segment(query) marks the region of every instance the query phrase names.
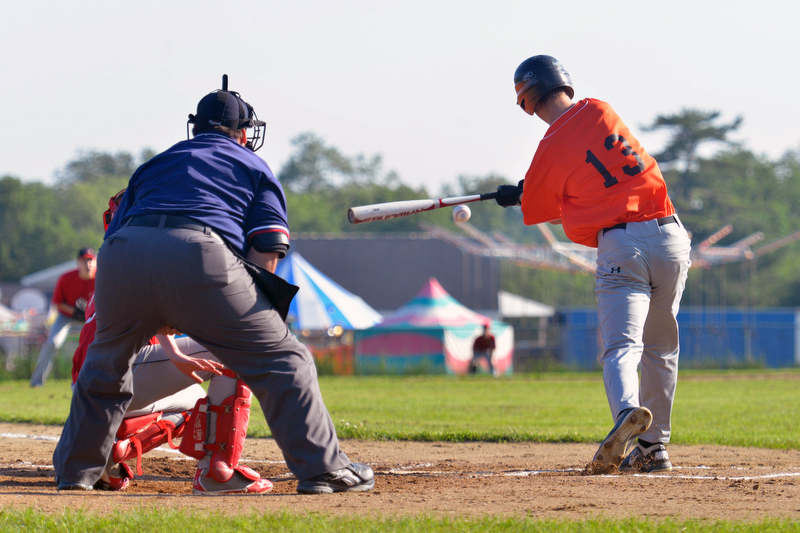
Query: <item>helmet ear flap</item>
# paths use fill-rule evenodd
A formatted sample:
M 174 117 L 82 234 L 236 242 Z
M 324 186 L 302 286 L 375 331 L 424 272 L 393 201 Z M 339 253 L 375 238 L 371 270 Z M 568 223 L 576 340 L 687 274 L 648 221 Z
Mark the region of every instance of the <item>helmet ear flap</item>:
M 526 95 L 523 94 L 519 100 L 519 104 L 523 111 L 530 115 L 534 115 L 535 108 L 535 104 L 526 106 Z

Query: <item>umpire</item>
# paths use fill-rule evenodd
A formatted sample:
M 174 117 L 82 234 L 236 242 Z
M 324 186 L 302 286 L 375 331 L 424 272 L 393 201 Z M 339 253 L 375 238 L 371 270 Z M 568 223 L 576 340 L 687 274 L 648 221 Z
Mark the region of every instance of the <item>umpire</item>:
M 286 301 L 280 287 L 270 295 L 253 281 L 270 277 L 290 246 L 284 191 L 266 163 L 254 153 L 263 144 L 265 124 L 236 92 L 228 91 L 225 75 L 222 89 L 208 94 L 198 103 L 196 115 L 189 115 L 193 138 L 176 144 L 144 164 L 132 175 L 125 195 L 98 254 L 95 304 L 98 330 L 74 389 L 70 413 L 53 457 L 58 490 L 90 490 L 99 479 L 109 457 L 116 432 L 132 396 L 131 364 L 136 354 L 155 333 L 173 328 L 190 336 L 211 351 L 252 389 L 291 472 L 299 479 L 298 493 L 319 493 L 370 490 L 374 485 L 373 471 L 366 465 L 351 462 L 340 449 L 335 429 L 321 397 L 314 362 L 308 350 L 289 332 L 279 311 Z M 253 129 L 252 140 L 248 140 L 247 129 Z M 260 270 L 260 276 L 251 276 L 252 270 Z

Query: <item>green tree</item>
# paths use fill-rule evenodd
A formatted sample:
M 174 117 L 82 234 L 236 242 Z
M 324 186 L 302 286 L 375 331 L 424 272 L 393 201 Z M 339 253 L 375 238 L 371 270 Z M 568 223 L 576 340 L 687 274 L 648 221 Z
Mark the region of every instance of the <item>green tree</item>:
M 87 151 L 79 151 L 77 158 L 67 163 L 64 168 L 56 173 L 57 180 L 62 183 L 93 182 L 108 176 L 130 176 L 138 165 L 134 156 L 126 152 L 120 152 L 113 154 L 92 150 Z
M 122 176 L 113 176 L 109 175 L 90 182 L 79 181 L 68 185 L 59 184 L 55 188 L 55 192 L 60 201 L 62 214 L 67 217 L 73 227 L 82 237 L 91 241 L 102 240 L 103 231 L 102 214 L 108 207 L 108 199 L 127 186 L 129 178 Z
M 60 210 L 61 202 L 53 189 L 41 183 L 24 183 L 16 177 L 6 176 L 0 179 L 0 233 L 3 237 L 0 241 L 0 281 L 18 281 L 22 276 L 65 261 L 74 256 L 81 246 L 96 245 L 96 242 L 85 242 L 80 240 L 69 220 Z
M 351 225 L 347 217 L 348 208 L 354 206 L 427 197 L 427 193 L 424 188 L 414 189 L 402 184 L 394 171 L 384 171 L 380 154 L 368 157 L 361 154 L 350 156 L 343 155 L 337 148 L 326 145 L 325 141 L 311 132 L 297 136 L 292 142 L 296 149 L 279 173 L 279 178 L 286 191 L 291 228 L 294 233 L 311 232 L 322 233 L 416 231 L 420 218 L 408 217 L 371 224 Z
M 662 168 L 671 192 L 684 189 L 689 194 L 672 196 L 683 222 L 692 233 L 695 246 L 728 223 L 734 231 L 718 245 L 731 244 L 754 233 L 763 231 L 766 243 L 800 231 L 800 151 L 788 152 L 775 162 L 722 139 L 737 127 L 740 119 L 726 125 L 714 126 L 719 114 L 684 111 L 683 116 L 660 117 L 653 123 L 676 128 L 675 136 L 692 133 L 699 140 L 695 144 L 675 142 L 667 146 L 677 157 L 658 156 L 671 161 Z M 154 153 L 146 149 L 138 157 L 124 152 L 112 154 L 96 151 L 81 152 L 65 165 L 55 186 L 25 182 L 7 175 L 0 180 L 0 281 L 17 281 L 21 276 L 71 259 L 81 246 L 99 246 L 103 235 L 101 217 L 110 197 L 126 186 L 131 173 Z M 353 225 L 346 219 L 349 206 L 433 197 L 424 187 L 413 188 L 403 183 L 395 172 L 383 170 L 381 156 L 346 155 L 309 132 L 295 138 L 295 152 L 279 175 L 286 189 L 292 233 L 395 232 L 416 232 L 422 221 L 455 230 L 450 209 L 440 209 L 387 221 Z M 691 270 L 683 305 L 717 305 L 800 306 L 800 242 L 795 242 L 752 260 Z M 556 306 L 594 305 L 593 276 L 536 270 L 503 261 L 503 288 Z M 470 203 L 473 214 L 469 223 L 493 237 L 508 238 L 521 244 L 545 242 L 536 227 L 524 227 L 520 208 L 501 208 L 492 201 Z M 459 175 L 435 194 L 441 197 L 485 193 L 515 181 L 496 175 Z M 707 158 L 698 157 L 696 149 L 705 139 L 726 142 L 728 147 Z M 559 226 L 550 227 L 562 241 L 566 239 Z M 695 150 L 679 152 L 681 145 Z
M 81 237 L 89 242 L 102 241 L 103 228 L 101 216 L 108 206 L 108 199 L 126 187 L 131 176 L 138 166 L 153 157 L 155 153 L 149 149 L 143 149 L 138 157 L 126 152 L 120 152 L 113 154 L 96 151 L 80 151 L 76 159 L 67 163 L 63 169 L 57 173 L 58 178 L 55 191 L 61 203 L 61 211 L 70 221 L 72 226 Z
M 440 220 L 443 213 L 426 213 L 415 216 L 377 222 L 352 225 L 347 218 L 348 208 L 355 206 L 428 197 L 424 188 L 414 189 L 404 185 L 390 186 L 374 184 L 364 185 L 354 185 L 350 184 L 330 191 L 316 191 L 301 193 L 293 193 L 287 190 L 287 200 L 290 224 L 293 233 L 308 232 L 327 233 L 358 232 L 373 232 L 378 233 L 418 231 L 418 221 L 438 215 Z
M 653 131 L 668 130 L 671 134 L 662 152 L 652 155 L 665 168 L 678 168 L 677 180 L 671 186 L 671 193 L 688 202 L 692 201 L 693 189 L 700 185 L 697 178 L 696 167 L 698 160 L 698 150 L 701 145 L 710 142 L 718 142 L 728 145 L 735 144 L 728 140 L 728 135 L 740 127 L 744 118 L 740 116 L 727 124 L 714 124 L 720 117 L 720 111 L 707 111 L 685 108 L 678 113 L 670 115 L 658 115 L 651 125 L 643 127 L 644 131 Z
M 696 189 L 695 195 L 702 203 L 702 210 L 679 210 L 683 222 L 692 233 L 695 250 L 708 237 L 729 223 L 733 227 L 731 234 L 719 242 L 718 246 L 730 245 L 756 233 L 763 233 L 764 242 L 754 244 L 750 247 L 757 252 L 759 247 L 800 231 L 800 213 L 796 208 L 800 199 L 800 164 L 796 153 L 789 152 L 776 162 L 736 147 L 716 154 L 713 158 L 698 160 L 697 175 L 702 177 L 703 189 Z M 689 277 L 684 304 L 693 306 L 724 305 L 754 305 L 763 306 L 800 304 L 800 271 L 796 268 L 800 257 L 800 245 L 788 242 L 788 245 L 750 260 L 692 270 Z M 668 180 L 672 170 L 664 174 Z
M 153 156 L 152 150 L 143 150 L 138 158 L 125 152 L 112 154 L 96 151 L 79 152 L 76 159 L 67 163 L 57 174 L 58 178 L 54 187 L 39 183 L 26 183 L 8 175 L 0 180 L 0 233 L 4 236 L 0 242 L 0 280 L 15 281 L 25 275 L 73 259 L 78 249 L 87 246 L 97 247 L 102 243 L 103 235 L 102 212 L 108 207 L 108 199 L 126 186 L 131 175 L 139 163 Z
M 282 185 L 291 192 L 297 193 L 327 191 L 354 185 L 363 186 L 378 184 L 390 186 L 398 182 L 398 177 L 394 171 L 384 173 L 382 167 L 382 158 L 379 154 L 368 157 L 361 154 L 350 157 L 343 155 L 337 148 L 326 145 L 323 139 L 312 133 L 302 133 L 291 141 L 296 150 L 280 170 L 279 175 Z

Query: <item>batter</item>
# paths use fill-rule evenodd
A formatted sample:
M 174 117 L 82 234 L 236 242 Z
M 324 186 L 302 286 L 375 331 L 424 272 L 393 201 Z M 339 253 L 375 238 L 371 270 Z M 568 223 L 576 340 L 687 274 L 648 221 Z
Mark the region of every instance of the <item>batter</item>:
M 516 186 L 499 186 L 497 202 L 502 206 L 521 205 L 526 226 L 546 222 L 563 224 L 566 235 L 574 242 L 598 249 L 596 291 L 603 348 L 599 360 L 603 368 L 605 390 L 615 424 L 593 458 L 594 468 L 604 472 L 611 466 L 644 472 L 668 471 L 673 468 L 666 449 L 671 433 L 671 415 L 678 374 L 679 338 L 676 318 L 690 265 L 690 239 L 669 198 L 666 185 L 655 160 L 644 149 L 608 103 L 588 98 L 573 103 L 574 91 L 571 77 L 559 62 L 551 56 L 541 55 L 529 58 L 518 67 L 514 77 L 518 105 L 528 114 L 538 116 L 551 126 L 538 146 L 525 179 Z M 641 363 L 641 384 L 636 370 Z

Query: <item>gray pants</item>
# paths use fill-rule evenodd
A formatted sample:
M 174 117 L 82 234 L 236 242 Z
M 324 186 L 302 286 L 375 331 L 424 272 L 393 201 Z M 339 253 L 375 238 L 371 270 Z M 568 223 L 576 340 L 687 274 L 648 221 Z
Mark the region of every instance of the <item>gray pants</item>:
M 205 390 L 191 378 L 179 370 L 172 362 L 166 352 L 160 344 L 145 346 L 138 354 L 132 366 L 132 374 L 134 395 L 123 418 L 140 416 L 156 412 L 173 413 L 180 413 L 193 409 L 198 399 L 206 396 Z M 175 338 L 176 343 L 182 352 L 195 358 L 217 360 L 210 352 L 188 337 Z M 204 381 L 212 380 L 209 386 L 209 395 L 211 397 L 215 382 L 224 381 L 234 382 L 226 385 L 223 399 L 235 392 L 235 379 L 222 376 L 216 376 L 209 372 L 197 372 Z
M 5 336 L 0 338 L 0 349 L 5 355 L 5 370 L 12 373 L 16 368 L 16 364 L 22 352 L 23 340 L 23 336 Z
M 38 355 L 36 365 L 30 381 L 32 387 L 42 386 L 51 373 L 57 351 L 63 346 L 72 326 L 82 327 L 82 323 L 70 317 L 68 317 L 58 312 L 56 319 L 51 327 L 46 341 Z
M 606 393 L 614 420 L 627 408 L 645 406 L 654 414 L 650 428 L 639 437 L 648 442 L 669 443 L 671 431 L 671 416 L 678 375 L 679 335 L 676 317 L 690 266 L 690 239 L 682 225 L 674 223 L 661 226 L 653 220 L 648 222 L 628 223 L 627 228 L 601 232 L 599 238 L 596 283 L 599 318 L 604 350 L 599 359 L 602 365 Z M 636 370 L 641 362 L 641 384 Z
M 493 351 L 487 350 L 477 350 L 479 351 L 474 351 L 473 356 L 471 363 L 471 371 L 477 372 L 477 366 L 480 362 L 481 359 L 485 359 L 487 363 L 489 373 L 493 375 L 495 374 L 495 372 L 492 359 Z
M 340 450 L 335 430 L 320 393 L 314 361 L 308 350 L 293 336 L 265 296 L 257 289 L 241 262 L 216 235 L 192 230 L 125 226 L 103 244 L 98 255 L 95 302 L 98 329 L 75 386 L 70 413 L 53 457 L 56 475 L 68 481 L 92 484 L 100 478 L 114 441 L 114 436 L 133 395 L 131 366 L 136 353 L 162 324 L 168 324 L 193 338 L 244 380 L 260 403 L 267 422 L 291 472 L 300 480 L 347 466 L 351 462 Z

